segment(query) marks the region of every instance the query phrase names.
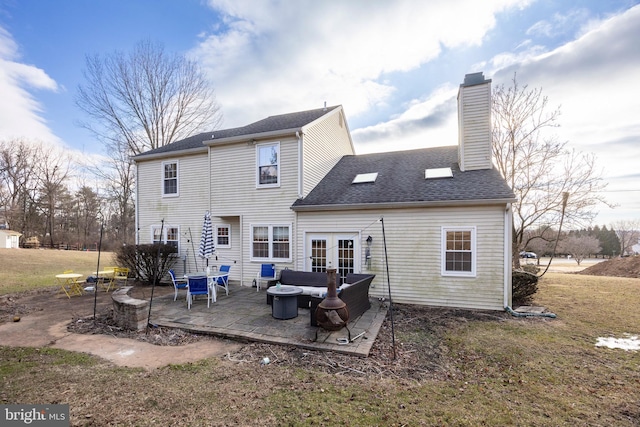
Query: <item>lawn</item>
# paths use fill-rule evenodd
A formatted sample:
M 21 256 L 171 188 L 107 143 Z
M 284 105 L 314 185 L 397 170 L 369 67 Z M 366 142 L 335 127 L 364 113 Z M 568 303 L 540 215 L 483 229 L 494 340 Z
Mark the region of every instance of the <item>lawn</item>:
M 8 249 L 0 248 L 0 295 L 31 290 L 55 285 L 55 275 L 61 273 L 65 270 L 71 270 L 82 274 L 86 277 L 97 269 L 98 252 L 33 249 Z M 101 252 L 100 261 L 101 266 L 113 265 L 114 260 L 112 252 Z
M 445 425 L 459 426 L 498 425 L 555 426 L 559 425 L 616 426 L 640 426 L 640 352 L 596 347 L 597 337 L 640 335 L 640 280 L 555 273 L 543 277 L 534 303 L 545 306 L 557 314 L 557 319 L 517 318 L 483 312 L 418 308 L 398 305 L 395 330 L 398 348 L 398 364 L 413 365 L 404 367 L 409 376 L 387 369 L 378 356 L 360 362 L 375 367 L 364 375 L 352 368 L 328 370 L 320 367 L 340 365 L 336 356 L 272 347 L 274 363 L 261 367 L 258 353 L 254 359 L 232 355 L 189 364 L 176 363 L 153 371 L 115 367 L 104 361 L 81 354 L 46 348 L 37 349 L 0 347 L 0 397 L 4 403 L 69 403 L 73 425 L 169 425 L 200 426 L 233 425 L 299 425 L 392 426 Z

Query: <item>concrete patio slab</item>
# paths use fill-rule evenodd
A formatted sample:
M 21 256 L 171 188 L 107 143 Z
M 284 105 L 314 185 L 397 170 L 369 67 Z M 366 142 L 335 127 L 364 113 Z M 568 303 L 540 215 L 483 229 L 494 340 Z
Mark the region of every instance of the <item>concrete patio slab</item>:
M 218 294 L 217 301 L 208 308 L 205 299 L 196 300 L 189 311 L 182 293 L 175 302 L 172 294 L 154 298 L 151 313 L 151 323 L 158 326 L 178 328 L 196 333 L 208 334 L 243 341 L 248 341 L 295 346 L 312 350 L 333 351 L 363 357 L 368 355 L 386 316 L 388 306 L 372 299 L 372 308 L 354 320 L 349 318 L 348 327 L 338 331 L 330 332 L 318 327 L 310 327 L 310 310 L 299 308 L 297 317 L 286 320 L 272 318 L 271 306 L 266 304 L 266 291 L 256 292 L 255 288 L 246 287 L 230 284 L 228 296 L 223 293 Z M 345 343 L 351 331 L 352 341 Z

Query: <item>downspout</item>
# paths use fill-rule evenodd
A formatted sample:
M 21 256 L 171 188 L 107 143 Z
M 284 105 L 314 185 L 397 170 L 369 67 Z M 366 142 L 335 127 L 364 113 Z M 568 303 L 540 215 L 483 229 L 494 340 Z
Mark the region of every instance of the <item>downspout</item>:
M 135 205 L 134 210 L 135 208 L 135 244 L 138 245 L 140 244 L 139 239 L 139 187 L 138 189 L 139 183 L 139 164 L 140 163 L 136 162 L 136 186 Z
M 505 228 L 504 237 L 505 241 L 504 244 L 505 248 L 504 265 L 505 270 L 504 275 L 505 279 L 504 284 L 504 305 L 505 311 L 515 317 L 536 317 L 557 318 L 556 314 L 552 313 L 533 313 L 529 312 L 521 313 L 513 310 L 510 305 L 509 297 L 511 293 L 509 287 L 512 286 L 512 280 L 511 257 L 512 252 L 511 248 L 512 244 L 512 240 L 509 232 L 512 228 L 511 204 L 508 204 L 505 210 L 505 219 L 504 224 Z
M 302 154 L 303 147 L 302 140 L 303 134 L 296 130 L 296 136 L 298 144 L 298 198 L 302 199 L 303 195 L 303 152 Z
M 304 133 L 300 131 L 296 131 L 296 135 L 298 142 L 298 197 L 300 200 L 303 196 L 303 141 L 302 141 Z M 292 235 L 293 244 L 292 251 L 293 249 L 293 254 L 297 254 L 298 237 L 298 212 L 294 211 L 294 215 Z M 294 267 L 298 261 L 295 255 L 292 260 Z M 304 266 L 299 266 L 303 269 L 304 269 Z M 304 248 L 304 241 L 302 244 Z
M 536 317 L 557 318 L 556 314 L 552 313 L 534 313 L 528 312 L 524 313 L 516 312 L 510 307 L 506 305 L 505 309 L 508 313 L 516 317 Z
M 512 223 L 511 204 L 507 203 L 504 214 L 504 230 L 503 234 L 504 238 L 504 254 L 503 259 L 504 277 L 503 306 L 506 307 L 511 305 L 511 292 L 512 280 L 511 257 L 512 238 L 511 237 Z

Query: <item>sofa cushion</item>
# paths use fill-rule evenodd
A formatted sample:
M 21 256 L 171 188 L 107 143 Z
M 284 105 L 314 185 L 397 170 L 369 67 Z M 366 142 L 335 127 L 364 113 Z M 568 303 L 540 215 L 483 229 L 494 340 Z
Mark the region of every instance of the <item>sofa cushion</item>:
M 304 286 L 295 286 L 298 288 L 302 290 L 302 295 L 306 295 L 311 296 L 323 298 L 326 296 L 327 289 L 326 287 Z

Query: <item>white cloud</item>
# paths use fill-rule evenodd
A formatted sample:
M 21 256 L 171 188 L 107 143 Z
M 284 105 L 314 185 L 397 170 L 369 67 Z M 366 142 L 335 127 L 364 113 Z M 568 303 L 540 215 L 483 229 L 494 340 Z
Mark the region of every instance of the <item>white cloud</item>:
M 4 28 L 0 27 L 0 94 L 0 138 L 5 139 L 19 138 L 34 139 L 50 142 L 60 143 L 59 139 L 51 131 L 42 117 L 42 106 L 30 91 L 37 90 L 58 91 L 58 84 L 46 74 L 43 70 L 31 65 L 24 64 L 19 62 L 18 47 L 12 37 Z
M 620 206 L 614 210 L 603 207 L 598 221 L 638 217 L 640 213 L 640 192 L 630 190 L 640 190 L 637 177 L 633 175 L 637 169 L 637 161 L 640 157 L 640 126 L 637 118 L 640 111 L 640 100 L 637 95 L 640 91 L 640 49 L 636 41 L 640 38 L 640 5 L 618 15 L 599 21 L 599 25 L 594 25 L 595 21 L 589 23 L 590 30 L 577 39 L 550 52 L 523 60 L 494 74 L 494 82 L 508 84 L 515 71 L 519 82 L 542 88 L 552 107 L 559 105 L 562 113 L 559 119 L 561 126 L 555 131 L 560 139 L 568 141 L 570 146 L 582 151 L 595 153 L 608 186 L 607 198 Z
M 457 89 L 451 85 L 445 85 L 435 90 L 427 99 L 418 99 L 411 101 L 404 112 L 400 115 L 388 121 L 352 131 L 352 133 L 356 150 L 359 154 L 388 151 L 441 146 L 457 144 L 457 121 L 456 104 Z
M 578 27 L 582 27 L 582 23 L 589 17 L 589 11 L 583 8 L 578 9 L 572 9 L 565 13 L 554 13 L 550 19 L 538 21 L 529 28 L 526 33 L 529 35 L 542 36 L 549 38 L 555 37 L 559 35 L 565 34 L 570 31 L 574 31 Z
M 506 0 L 480 2 L 469 0 L 442 3 L 414 1 L 295 1 L 274 0 L 260 3 L 259 8 L 253 1 L 210 0 L 209 4 L 224 15 L 223 23 L 192 52 L 208 70 L 213 80 L 226 117 L 225 127 L 240 125 L 263 117 L 265 111 L 276 113 L 321 107 L 326 100 L 329 105 L 343 104 L 351 117 L 363 114 L 373 106 L 385 103 L 396 89 L 383 79 L 386 74 L 412 70 L 438 57 L 443 47 L 452 48 L 481 44 L 487 31 L 495 25 L 495 13 L 509 7 L 525 5 L 528 1 Z

